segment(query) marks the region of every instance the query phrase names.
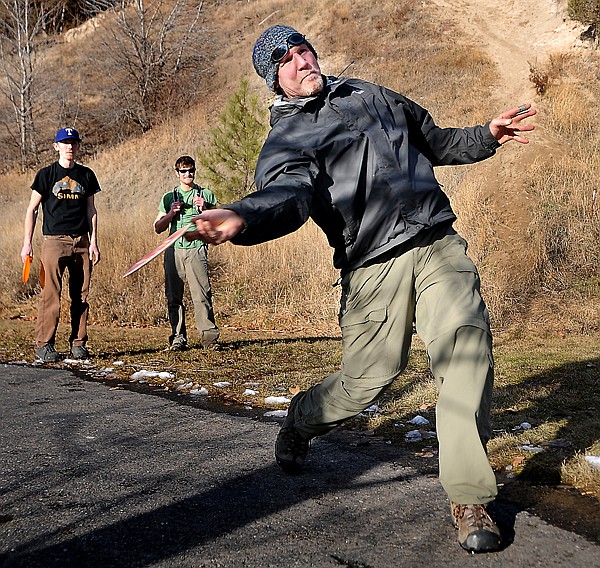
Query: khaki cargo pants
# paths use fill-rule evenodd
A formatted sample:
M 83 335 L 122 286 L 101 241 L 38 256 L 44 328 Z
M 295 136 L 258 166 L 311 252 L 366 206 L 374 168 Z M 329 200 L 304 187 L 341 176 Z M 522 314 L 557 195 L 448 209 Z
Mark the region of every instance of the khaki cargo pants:
M 202 343 L 207 345 L 217 340 L 219 336 L 219 331 L 216 325 L 213 307 L 211 286 L 209 278 L 207 249 L 206 245 L 188 249 L 169 247 L 164 254 L 165 290 L 168 307 L 168 313 L 172 331 L 168 341 L 172 344 L 175 339 L 187 341 L 187 335 L 184 299 L 184 285 L 187 280 L 194 307 L 195 324 L 200 335 Z
M 406 367 L 414 321 L 418 334 L 426 346 L 431 369 L 438 387 L 436 417 L 439 452 L 440 480 L 450 499 L 461 504 L 488 503 L 497 493 L 495 477 L 487 458 L 485 446 L 491 435 L 490 406 L 493 383 L 492 343 L 487 309 L 479 293 L 479 276 L 473 263 L 466 254 L 466 242 L 449 226 L 437 232 L 429 231 L 415 239 L 413 248 L 383 261 L 350 272 L 342 280 L 342 295 L 340 316 L 343 344 L 342 369 L 310 389 L 297 405 L 296 427 L 302 434 L 312 437 L 321 435 L 373 404 Z

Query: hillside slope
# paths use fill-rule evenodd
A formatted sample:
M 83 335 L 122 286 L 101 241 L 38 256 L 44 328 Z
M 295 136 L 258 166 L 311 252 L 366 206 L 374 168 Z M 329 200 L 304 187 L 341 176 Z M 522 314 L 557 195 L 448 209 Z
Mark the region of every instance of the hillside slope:
M 528 284 L 527 275 L 523 273 L 523 267 L 530 267 L 532 254 L 527 233 L 531 222 L 531 197 L 526 188 L 527 170 L 534 164 L 550 164 L 570 152 L 568 146 L 543 126 L 544 104 L 530 79 L 531 67 L 546 66 L 552 56 L 585 49 L 579 37 L 584 26 L 567 18 L 567 0 L 509 0 L 499 3 L 482 0 L 434 0 L 432 4 L 442 18 L 450 18 L 463 34 L 472 38 L 473 43 L 480 45 L 495 64 L 496 70 L 491 90 L 493 105 L 499 111 L 526 102 L 532 103 L 540 113 L 531 120 L 537 129 L 528 135 L 531 144 L 523 145 L 512 143 L 499 150 L 495 158 L 477 165 L 477 177 L 484 181 L 481 190 L 481 207 L 486 209 L 485 215 L 493 219 L 493 235 L 485 235 L 493 252 L 492 258 L 485 259 L 496 286 L 517 297 Z
M 584 50 L 578 40 L 581 27 L 566 19 L 566 0 L 508 0 L 499 4 L 483 0 L 435 0 L 429 4 L 411 0 L 382 0 L 376 3 L 365 0 L 308 0 L 301 4 L 289 4 L 282 0 L 216 1 L 206 2 L 202 49 L 207 65 L 200 103 L 188 106 L 183 114 L 165 107 L 163 123 L 139 137 L 95 147 L 83 158 L 98 174 L 103 190 L 98 202 L 103 260 L 96 273 L 95 286 L 106 298 L 119 298 L 119 305 L 138 304 L 132 296 L 147 298 L 153 305 L 133 312 L 128 308 L 116 314 L 112 307 L 98 316 L 100 321 L 155 321 L 165 311 L 156 289 L 162 286 L 161 270 L 145 272 L 148 282 L 136 282 L 140 289 L 114 283 L 114 279 L 161 239 L 150 229 L 160 195 L 174 186 L 172 163 L 180 154 L 201 154 L 209 140 L 209 133 L 242 77 L 246 78 L 267 107 L 270 98 L 262 80 L 252 71 L 251 46 L 262 30 L 274 23 L 287 23 L 303 31 L 317 47 L 322 68 L 326 74 L 337 74 L 352 60 L 355 64 L 344 73 L 381 83 L 408 96 L 428 108 L 441 126 L 458 126 L 482 123 L 506 108 L 529 101 L 539 110 L 529 145 L 509 144 L 492 159 L 470 167 L 439 168 L 437 172 L 459 216 L 458 227 L 470 242 L 470 251 L 481 270 L 487 299 L 497 325 L 503 325 L 504 314 L 526 313 L 534 263 L 530 231 L 539 196 L 532 193 L 532 169 L 555 163 L 568 152 L 569 142 L 547 127 L 548 98 L 538 96 L 529 77 L 529 65 L 545 65 L 554 52 L 573 54 L 576 59 Z M 5 304 L 34 297 L 35 292 L 16 284 L 12 276 L 20 271 L 21 224 L 15 232 L 14 219 L 23 219 L 33 172 L 22 175 L 12 172 L 0 177 L 0 237 L 8 254 L 2 266 Z M 106 71 L 94 56 L 97 29 L 88 25 L 53 39 L 43 60 L 54 65 L 46 74 L 85 72 L 91 77 L 81 84 L 99 90 L 81 97 L 82 105 L 91 99 L 102 105 Z M 239 268 L 242 255 L 250 266 L 256 264 L 257 249 L 224 254 L 225 247 L 218 247 L 212 257 L 217 267 L 216 289 L 246 290 L 249 286 Z M 312 243 L 311 253 L 318 249 L 316 264 L 330 267 L 331 253 L 321 234 L 319 243 Z M 239 304 L 260 306 L 264 312 L 271 310 L 274 301 L 266 293 L 261 298 L 245 296 Z M 285 285 L 292 287 L 307 271 L 290 257 L 285 259 L 292 277 Z M 281 274 L 279 254 L 271 254 L 263 273 Z M 314 295 L 326 296 L 334 277 L 327 273 Z M 76 122 L 88 142 L 93 136 L 93 124 Z M 336 317 L 336 301 L 316 310 Z M 308 246 L 299 234 L 290 250 L 301 251 Z M 596 103 L 586 114 L 595 127 Z M 269 283 L 277 299 L 282 283 Z M 227 305 L 223 310 L 238 309 L 239 305 Z

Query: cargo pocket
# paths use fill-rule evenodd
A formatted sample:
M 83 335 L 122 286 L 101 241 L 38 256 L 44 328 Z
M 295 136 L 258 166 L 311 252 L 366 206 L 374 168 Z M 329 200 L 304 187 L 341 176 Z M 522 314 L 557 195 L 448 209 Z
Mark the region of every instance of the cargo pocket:
M 472 260 L 467 256 L 461 257 L 450 257 L 449 261 L 452 267 L 458 272 L 469 272 L 474 274 L 478 276 L 478 272 L 476 267 Z
M 342 315 L 340 319 L 340 326 L 342 330 L 343 346 L 342 374 L 353 378 L 364 377 L 378 377 L 387 376 L 393 371 L 390 367 L 387 342 L 388 334 L 388 315 L 386 306 L 382 306 L 360 310 L 352 310 Z

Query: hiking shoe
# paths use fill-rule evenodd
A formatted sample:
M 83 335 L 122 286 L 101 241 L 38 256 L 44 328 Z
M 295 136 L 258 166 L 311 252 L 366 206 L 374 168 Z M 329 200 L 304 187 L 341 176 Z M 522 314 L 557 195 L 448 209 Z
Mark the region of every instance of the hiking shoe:
M 300 391 L 291 401 L 286 418 L 277 436 L 275 447 L 275 453 L 276 461 L 281 468 L 288 473 L 296 474 L 300 472 L 304 464 L 309 447 L 309 440 L 302 436 L 298 430 L 294 427 L 295 419 L 295 409 L 301 398 L 305 393 Z
M 88 350 L 85 346 L 81 345 L 82 346 L 72 346 L 70 352 L 72 359 L 83 360 L 89 358 L 90 354 Z
M 220 344 L 216 341 L 212 341 L 210 342 L 201 344 L 202 348 L 202 349 L 214 351 L 218 351 L 222 350 Z
M 473 553 L 495 551 L 499 549 L 501 544 L 501 537 L 499 529 L 489 515 L 484 505 L 479 504 L 464 505 L 450 502 L 453 526 L 458 529 L 458 539 L 462 548 Z
M 37 358 L 43 362 L 55 362 L 59 360 L 59 355 L 56 351 L 53 344 L 47 344 L 42 347 L 35 349 L 35 354 Z

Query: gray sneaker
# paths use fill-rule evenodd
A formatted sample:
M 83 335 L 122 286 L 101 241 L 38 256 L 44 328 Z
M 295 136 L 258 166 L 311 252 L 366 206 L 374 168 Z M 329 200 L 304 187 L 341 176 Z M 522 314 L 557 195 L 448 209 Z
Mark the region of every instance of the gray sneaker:
M 187 347 L 187 341 L 182 337 L 178 337 L 174 339 L 169 348 L 170 351 L 181 351 L 186 349 Z
M 476 504 L 462 505 L 451 501 L 451 512 L 453 525 L 458 529 L 458 539 L 461 547 L 470 552 L 476 553 L 485 552 L 490 552 L 498 550 L 501 545 L 501 535 L 497 526 L 491 518 L 486 510 L 485 506 L 481 504 Z
M 72 346 L 71 349 L 71 355 L 73 359 L 76 359 L 81 360 L 89 358 L 90 354 L 88 350 L 85 346 Z
M 286 418 L 277 436 L 275 447 L 275 453 L 276 461 L 281 468 L 288 473 L 296 474 L 300 472 L 303 466 L 308 452 L 310 439 L 304 438 L 294 426 L 295 420 L 295 409 L 300 400 L 305 393 L 300 391 L 291 401 Z
M 35 349 L 35 354 L 38 360 L 40 360 L 43 362 L 55 362 L 59 360 L 59 355 L 56 351 L 53 344 L 47 344 L 41 347 Z

